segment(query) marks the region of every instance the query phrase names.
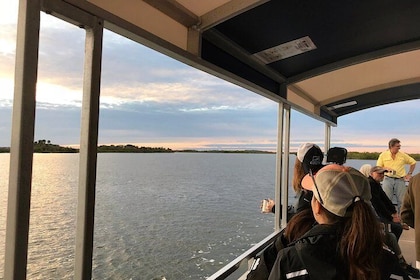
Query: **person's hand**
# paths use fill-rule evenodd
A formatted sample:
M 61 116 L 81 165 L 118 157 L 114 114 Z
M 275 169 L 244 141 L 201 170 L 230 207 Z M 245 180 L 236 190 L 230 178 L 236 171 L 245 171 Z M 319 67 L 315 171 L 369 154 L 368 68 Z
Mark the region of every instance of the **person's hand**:
M 401 223 L 401 219 L 399 215 L 396 213 L 394 214 L 392 214 L 392 221 L 396 223 Z
M 412 175 L 411 174 L 407 174 L 404 178 L 404 181 L 409 182 L 412 177 Z
M 268 198 L 261 201 L 260 208 L 262 213 L 272 213 L 272 208 L 273 208 L 275 204 L 274 200 Z

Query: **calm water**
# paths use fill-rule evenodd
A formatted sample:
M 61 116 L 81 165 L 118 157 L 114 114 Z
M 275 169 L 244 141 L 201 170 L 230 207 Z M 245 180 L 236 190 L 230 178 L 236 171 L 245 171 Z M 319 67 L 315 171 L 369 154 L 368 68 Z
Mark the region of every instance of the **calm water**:
M 93 279 L 100 279 L 204 279 L 234 259 L 273 231 L 274 223 L 273 215 L 258 212 L 261 198 L 274 197 L 275 155 L 268 154 L 233 154 L 175 153 L 171 154 L 98 154 L 98 166 L 93 267 Z M 78 154 L 35 154 L 34 161 L 28 264 L 28 279 L 73 279 L 74 261 L 75 221 L 77 203 L 78 165 Z M 9 154 L 0 154 L 0 268 L 0 277 L 3 277 L 5 225 L 8 179 Z M 374 165 L 375 161 L 350 161 L 346 164 L 358 168 L 366 162 Z M 295 162 L 292 156 L 291 165 Z

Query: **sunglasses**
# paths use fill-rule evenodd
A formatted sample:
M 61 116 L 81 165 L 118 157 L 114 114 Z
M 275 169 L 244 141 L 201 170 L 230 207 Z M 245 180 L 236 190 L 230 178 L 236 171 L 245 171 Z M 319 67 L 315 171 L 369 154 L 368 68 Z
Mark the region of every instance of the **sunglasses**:
M 324 204 L 322 198 L 318 189 L 318 187 L 315 180 L 314 176 L 311 169 L 309 171 L 310 178 L 311 177 L 313 182 L 318 195 L 320 201 L 319 201 L 322 205 Z

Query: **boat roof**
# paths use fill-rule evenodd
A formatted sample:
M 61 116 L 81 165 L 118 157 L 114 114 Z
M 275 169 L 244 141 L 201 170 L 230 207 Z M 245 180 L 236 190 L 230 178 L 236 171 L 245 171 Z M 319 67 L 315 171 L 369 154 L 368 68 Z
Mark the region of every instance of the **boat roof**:
M 284 0 L 138 0 L 112 1 L 90 0 L 65 0 L 71 5 L 82 9 L 103 19 L 106 28 L 139 42 L 169 56 L 276 101 L 284 102 L 296 110 L 333 125 L 337 124 L 337 118 L 350 113 L 380 105 L 420 98 L 420 2 L 415 0 L 392 1 L 388 0 L 348 1 L 325 0 L 319 1 Z

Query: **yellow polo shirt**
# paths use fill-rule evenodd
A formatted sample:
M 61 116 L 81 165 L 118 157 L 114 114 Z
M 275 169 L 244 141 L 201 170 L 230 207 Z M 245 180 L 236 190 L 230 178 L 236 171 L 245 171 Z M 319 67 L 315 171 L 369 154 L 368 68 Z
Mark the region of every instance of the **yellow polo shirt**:
M 400 178 L 406 176 L 406 172 L 405 167 L 406 164 L 411 165 L 415 164 L 416 160 L 407 154 L 403 152 L 397 152 L 395 156 L 395 159 L 392 158 L 391 153 L 388 149 L 387 151 L 382 152 L 379 156 L 377 161 L 377 165 L 383 167 L 387 168 L 391 168 L 396 171 L 395 175 L 389 176 L 391 177 L 395 177 Z

